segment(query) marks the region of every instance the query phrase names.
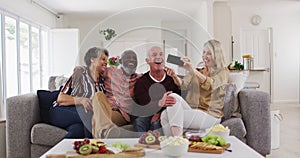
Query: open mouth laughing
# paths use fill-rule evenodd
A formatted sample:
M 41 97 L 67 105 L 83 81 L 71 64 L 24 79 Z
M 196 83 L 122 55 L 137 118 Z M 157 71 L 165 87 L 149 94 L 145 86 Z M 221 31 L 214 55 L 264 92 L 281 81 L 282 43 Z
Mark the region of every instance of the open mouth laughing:
M 136 67 L 136 63 L 132 62 L 128 62 L 127 65 L 127 67 L 133 68 Z

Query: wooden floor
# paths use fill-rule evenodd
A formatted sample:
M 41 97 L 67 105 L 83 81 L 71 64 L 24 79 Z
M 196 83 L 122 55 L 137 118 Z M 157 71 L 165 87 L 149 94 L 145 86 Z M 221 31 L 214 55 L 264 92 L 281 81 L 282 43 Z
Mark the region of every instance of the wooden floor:
M 271 110 L 279 110 L 283 117 L 283 119 L 280 124 L 280 145 L 278 149 L 274 149 L 272 150 L 270 155 L 267 156 L 267 158 L 285 158 L 283 157 L 290 158 L 299 158 L 300 156 L 300 105 L 298 104 L 273 104 L 275 105 L 271 105 Z

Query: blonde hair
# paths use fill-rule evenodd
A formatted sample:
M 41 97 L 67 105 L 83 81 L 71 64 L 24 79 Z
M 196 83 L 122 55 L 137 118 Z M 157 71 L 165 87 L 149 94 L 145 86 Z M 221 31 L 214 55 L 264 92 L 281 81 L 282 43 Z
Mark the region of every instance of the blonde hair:
M 223 55 L 222 47 L 221 43 L 219 41 L 212 39 L 214 40 L 210 40 L 204 44 L 204 47 L 207 47 L 213 55 L 214 57 L 215 63 L 215 67 L 213 67 L 214 72 L 215 71 L 221 69 L 223 69 L 225 66 L 224 53 Z

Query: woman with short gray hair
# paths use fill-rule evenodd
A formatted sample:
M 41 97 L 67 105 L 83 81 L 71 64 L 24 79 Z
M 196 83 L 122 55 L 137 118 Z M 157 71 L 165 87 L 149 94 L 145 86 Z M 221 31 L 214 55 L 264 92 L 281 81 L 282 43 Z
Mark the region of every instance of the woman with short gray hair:
M 91 129 L 91 119 L 93 114 L 92 107 L 92 98 L 96 92 L 105 92 L 104 81 L 103 75 L 106 70 L 107 65 L 108 51 L 105 49 L 94 47 L 88 50 L 85 55 L 84 60 L 87 66 L 76 66 L 73 71 L 73 73 L 66 83 L 61 89 L 55 105 L 50 111 L 51 123 L 54 125 L 67 130 L 68 132 L 64 138 L 83 138 L 85 137 L 92 138 Z

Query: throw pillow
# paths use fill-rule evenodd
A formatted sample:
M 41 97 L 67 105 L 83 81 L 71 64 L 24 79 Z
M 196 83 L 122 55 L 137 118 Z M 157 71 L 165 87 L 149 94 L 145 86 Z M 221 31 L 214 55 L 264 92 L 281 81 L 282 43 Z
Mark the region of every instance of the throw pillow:
M 223 109 L 224 115 L 222 118 L 222 122 L 230 118 L 235 117 L 241 117 L 240 112 L 236 90 L 237 89 L 235 84 L 230 83 L 226 85 L 226 92 L 224 98 L 224 105 Z
M 63 75 L 61 76 L 57 76 L 55 79 L 55 88 L 58 89 L 66 83 L 68 79 L 69 78 L 63 76 Z
M 52 91 L 52 90 L 56 90 L 55 84 L 55 80 L 57 76 L 50 76 L 49 78 L 48 85 L 48 89 Z
M 56 101 L 60 91 L 58 90 L 54 91 L 42 90 L 38 90 L 37 93 L 39 101 L 40 113 L 41 118 L 43 122 L 48 123 L 50 123 L 50 119 L 49 112 L 50 108 L 54 107 L 53 106 L 53 102 Z

